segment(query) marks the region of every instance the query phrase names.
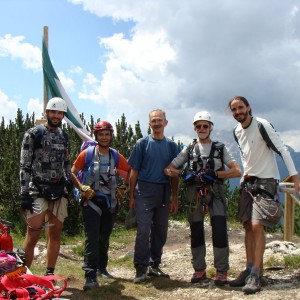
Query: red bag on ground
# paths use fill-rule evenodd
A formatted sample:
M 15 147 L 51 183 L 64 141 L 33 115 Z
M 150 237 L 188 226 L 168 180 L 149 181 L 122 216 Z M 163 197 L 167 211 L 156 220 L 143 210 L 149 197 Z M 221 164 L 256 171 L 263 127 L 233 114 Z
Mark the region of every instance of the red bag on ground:
M 0 296 L 0 300 L 14 299 L 21 300 L 28 300 L 35 299 L 39 300 L 48 299 L 54 299 L 59 297 L 66 287 L 67 283 L 65 279 L 59 276 L 54 275 L 42 276 L 38 276 L 30 274 L 24 274 L 20 276 L 15 278 L 11 278 L 5 274 L 1 279 L 0 286 L 1 295 Z M 62 286 L 54 287 L 53 282 L 62 282 Z

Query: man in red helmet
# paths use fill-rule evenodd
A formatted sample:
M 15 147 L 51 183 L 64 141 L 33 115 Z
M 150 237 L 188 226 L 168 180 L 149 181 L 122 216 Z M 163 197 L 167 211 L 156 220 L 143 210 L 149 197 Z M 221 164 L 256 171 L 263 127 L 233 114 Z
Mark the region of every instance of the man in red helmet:
M 85 242 L 85 249 L 83 269 L 85 273 L 86 282 L 82 289 L 87 290 L 100 286 L 97 280 L 97 273 L 104 278 L 113 278 L 113 276 L 107 272 L 109 241 L 110 235 L 112 231 L 118 208 L 118 204 L 116 198 L 116 168 L 129 173 L 130 167 L 124 157 L 114 149 L 109 147 L 112 141 L 114 131 L 112 125 L 106 121 L 101 121 L 95 124 L 94 129 L 95 140 L 99 143 L 95 146 L 92 146 L 82 151 L 76 159 L 71 170 L 74 184 L 80 191 L 82 196 L 83 216 L 85 233 L 86 237 Z M 83 172 L 83 178 L 82 182 L 78 179 L 77 174 L 81 169 Z M 92 151 L 91 158 L 92 161 L 88 162 L 89 151 Z

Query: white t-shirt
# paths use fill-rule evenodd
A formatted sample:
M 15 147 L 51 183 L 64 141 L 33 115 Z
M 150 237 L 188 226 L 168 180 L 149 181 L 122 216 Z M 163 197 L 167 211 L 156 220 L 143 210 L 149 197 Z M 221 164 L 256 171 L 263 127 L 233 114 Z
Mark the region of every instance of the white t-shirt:
M 257 121 L 262 123 L 270 139 L 281 154 L 290 175 L 296 175 L 297 173 L 289 151 L 280 138 L 279 135 L 267 120 L 260 118 L 253 118 L 251 124 L 246 128 L 242 128 L 240 123 L 236 126 L 235 132 L 241 151 L 241 157 L 244 170 L 244 175 L 255 176 L 261 178 L 271 178 L 280 179 L 280 176 L 275 156 L 275 152 L 268 147 L 259 130 Z

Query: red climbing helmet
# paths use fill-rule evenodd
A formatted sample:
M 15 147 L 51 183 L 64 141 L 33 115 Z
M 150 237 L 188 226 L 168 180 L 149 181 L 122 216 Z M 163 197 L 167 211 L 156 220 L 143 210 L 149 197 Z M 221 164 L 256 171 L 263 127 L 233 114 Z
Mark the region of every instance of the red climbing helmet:
M 112 134 L 114 131 L 113 127 L 109 122 L 105 121 L 99 121 L 101 122 L 97 122 L 94 126 L 94 134 L 95 134 L 99 131 L 106 130 L 110 130 Z

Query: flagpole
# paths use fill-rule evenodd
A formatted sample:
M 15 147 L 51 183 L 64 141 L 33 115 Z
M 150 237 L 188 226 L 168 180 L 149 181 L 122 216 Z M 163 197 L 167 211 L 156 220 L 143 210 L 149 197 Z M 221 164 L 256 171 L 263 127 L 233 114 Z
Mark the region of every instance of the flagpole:
M 48 50 L 48 28 L 46 25 L 44 28 L 44 34 L 42 52 L 44 83 L 44 113 L 43 118 L 36 121 L 40 121 L 40 124 L 46 122 L 46 110 L 48 99 L 55 97 L 59 97 L 65 100 L 67 107 L 67 111 L 65 112 L 64 119 L 75 131 L 84 141 L 92 139 L 92 135 L 82 120 L 76 108 L 67 94 L 58 77 L 52 65 Z
M 40 119 L 36 119 L 35 123 L 36 125 L 45 124 L 46 122 L 46 108 L 48 100 L 47 96 L 47 92 L 45 80 L 44 75 L 43 78 L 43 107 L 42 116 Z M 48 51 L 48 26 L 44 26 L 43 29 L 43 39 Z
M 46 88 L 45 79 L 43 79 L 43 118 L 45 118 L 45 109 L 47 105 L 48 100 L 47 96 L 47 92 Z M 44 26 L 43 29 L 43 39 L 44 39 L 47 50 L 48 50 L 48 26 Z

